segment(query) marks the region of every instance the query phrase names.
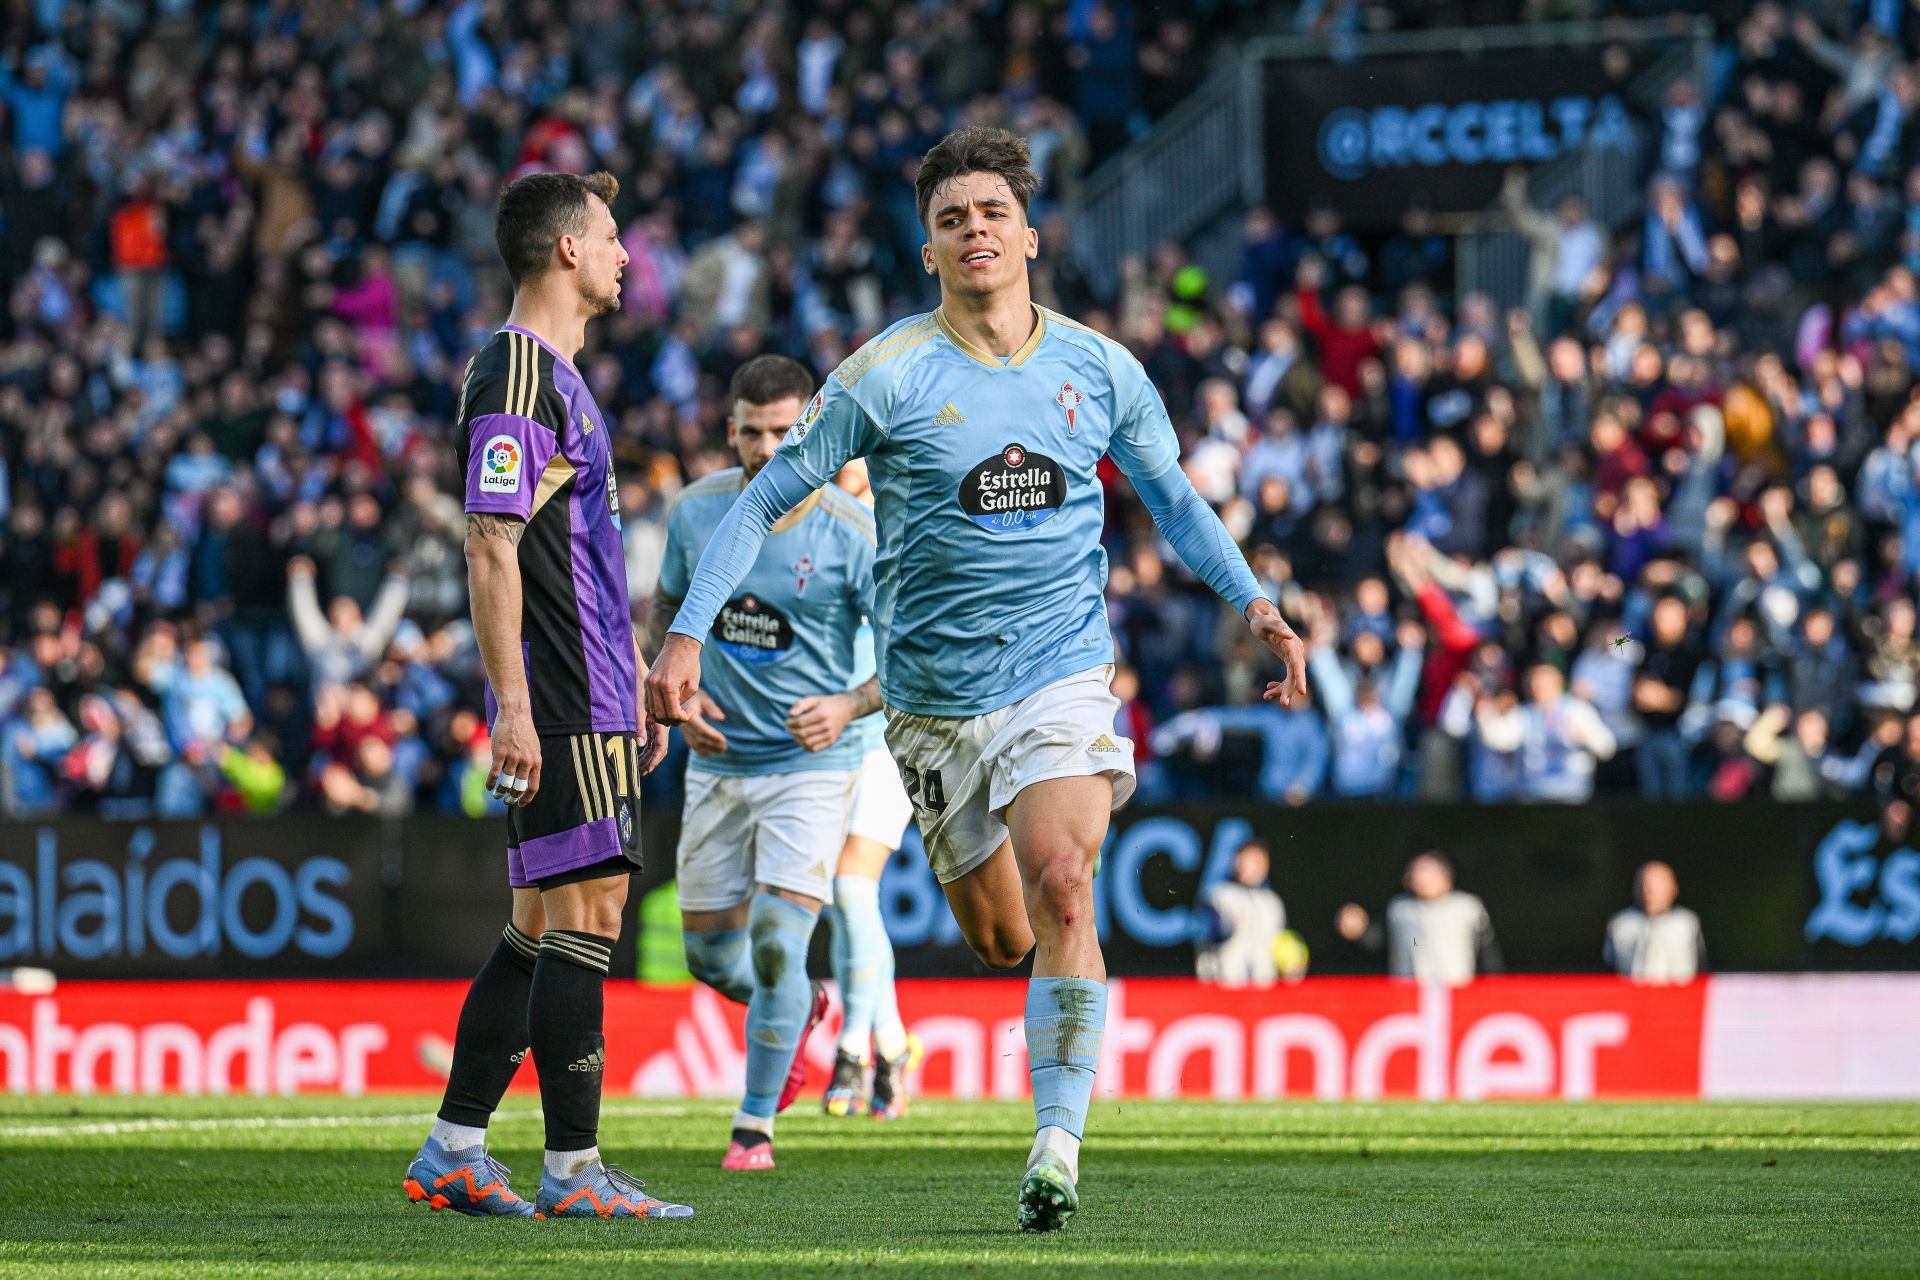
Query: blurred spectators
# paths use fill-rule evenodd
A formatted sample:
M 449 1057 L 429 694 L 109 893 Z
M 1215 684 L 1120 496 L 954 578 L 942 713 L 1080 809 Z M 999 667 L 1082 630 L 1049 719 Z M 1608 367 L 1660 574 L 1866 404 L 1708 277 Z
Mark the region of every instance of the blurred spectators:
M 1524 307 L 1458 290 L 1446 228 L 1417 200 L 1384 232 L 1355 230 L 1323 199 L 1297 221 L 1243 209 L 1230 271 L 1171 243 L 1115 264 L 1113 288 L 1072 258 L 1072 204 L 1088 168 L 1138 136 L 1202 80 L 1219 43 L 1270 25 L 1276 6 L 1248 0 L 1193 15 L 1115 4 L 847 5 L 736 14 L 686 0 L 558 0 L 538 6 L 25 8 L 0 53 L 0 462 L 0 642 L 0 794 L 13 812 L 201 813 L 300 804 L 346 811 L 484 811 L 482 670 L 465 617 L 460 514 L 449 434 L 462 366 L 507 310 L 490 229 L 500 182 L 539 168 L 609 168 L 623 178 L 616 214 L 632 259 L 620 310 L 577 361 L 609 416 L 635 598 L 648 597 L 664 508 L 681 485 L 724 464 L 724 381 L 744 359 L 781 350 L 824 374 L 888 321 L 931 305 L 909 177 L 920 153 L 955 122 L 1001 123 L 1030 134 L 1041 169 L 1035 295 L 1128 345 L 1163 391 L 1189 474 L 1312 647 L 1314 701 L 1290 712 L 1258 702 L 1272 664 L 1154 533 L 1123 477 L 1107 471 L 1109 611 L 1120 650 L 1124 730 L 1141 743 L 1142 794 L 1157 799 L 1254 792 L 1277 801 L 1833 795 L 1920 786 L 1920 740 L 1907 744 L 1920 676 L 1914 593 L 1920 568 L 1920 241 L 1915 28 L 1862 5 L 1794 19 L 1777 4 L 1727 8 L 1710 78 L 1675 81 L 1655 107 L 1634 209 L 1610 226 L 1577 200 L 1534 209 L 1515 179 L 1496 210 L 1532 247 Z M 1322 33 L 1519 17 L 1521 6 L 1301 5 L 1300 28 Z
M 1088 167 L 1146 129 L 1202 81 L 1213 45 L 1272 22 L 1267 0 L 1230 0 L 1199 21 L 1129 5 L 914 6 L 871 0 L 796 13 L 729 12 L 687 0 L 558 0 L 525 11 L 494 5 L 24 7 L 0 46 L 0 532 L 10 571 L 0 585 L 0 801 L 14 814 L 81 808 L 126 816 L 272 811 L 291 801 L 342 812 L 487 811 L 481 666 L 467 625 L 462 513 L 448 432 L 464 362 L 505 315 L 508 296 L 492 242 L 493 197 L 504 180 L 541 168 L 614 170 L 623 180 L 617 215 L 633 261 L 615 325 L 579 361 L 614 432 L 636 600 L 650 596 L 663 507 L 683 482 L 724 463 L 724 385 L 734 366 L 762 350 L 783 350 L 825 371 L 896 316 L 931 304 L 909 180 L 921 151 L 962 120 L 1003 123 L 1029 133 L 1047 183 L 1033 211 L 1047 246 L 1040 291 L 1077 313 L 1092 306 L 1063 215 Z
M 1606 963 L 1622 976 L 1649 983 L 1686 983 L 1705 968 L 1704 938 L 1698 918 L 1691 910 L 1677 905 L 1678 884 L 1670 865 L 1652 860 L 1639 868 L 1635 881 L 1635 906 L 1616 913 L 1607 924 L 1604 952 Z
M 1205 894 L 1204 903 L 1209 932 L 1196 956 L 1196 976 L 1231 986 L 1270 986 L 1281 977 L 1276 945 L 1287 923 L 1282 900 L 1269 883 L 1272 856 L 1265 845 L 1251 841 L 1236 852 L 1231 879 L 1214 884 Z
M 1415 856 L 1405 871 L 1405 892 L 1390 900 L 1384 913 L 1384 926 L 1356 903 L 1346 904 L 1337 915 L 1336 928 L 1342 937 L 1369 950 L 1386 949 L 1389 976 L 1463 986 L 1479 974 L 1499 972 L 1503 965 L 1486 908 L 1478 896 L 1455 889 L 1451 863 L 1442 855 L 1431 852 Z

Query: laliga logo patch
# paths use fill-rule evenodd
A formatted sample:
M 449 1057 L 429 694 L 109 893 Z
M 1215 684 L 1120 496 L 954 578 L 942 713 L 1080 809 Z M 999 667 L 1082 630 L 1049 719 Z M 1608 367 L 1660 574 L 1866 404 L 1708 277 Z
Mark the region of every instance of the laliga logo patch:
M 497 435 L 488 440 L 482 451 L 482 464 L 478 486 L 483 492 L 502 493 L 517 493 L 521 488 L 523 465 L 523 453 L 519 442 L 506 435 Z
M 794 636 L 792 624 L 780 610 L 750 592 L 728 601 L 714 622 L 712 633 L 724 653 L 738 661 L 754 665 L 760 665 L 777 661 L 792 647 Z
M 785 442 L 797 445 L 803 441 L 823 409 L 823 393 L 817 393 L 799 418 L 790 429 Z
M 1057 513 L 1067 497 L 1064 470 L 1054 459 L 1028 451 L 1018 443 L 970 468 L 961 482 L 958 498 L 964 512 L 979 526 L 997 534 L 1035 527 Z

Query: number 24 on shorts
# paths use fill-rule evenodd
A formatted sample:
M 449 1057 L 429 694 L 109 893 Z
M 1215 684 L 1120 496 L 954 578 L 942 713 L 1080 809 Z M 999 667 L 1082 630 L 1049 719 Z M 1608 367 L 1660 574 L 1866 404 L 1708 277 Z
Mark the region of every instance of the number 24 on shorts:
M 903 782 L 910 800 L 933 813 L 943 813 L 947 806 L 941 774 L 938 769 L 918 770 L 909 766 L 902 766 L 901 771 Z

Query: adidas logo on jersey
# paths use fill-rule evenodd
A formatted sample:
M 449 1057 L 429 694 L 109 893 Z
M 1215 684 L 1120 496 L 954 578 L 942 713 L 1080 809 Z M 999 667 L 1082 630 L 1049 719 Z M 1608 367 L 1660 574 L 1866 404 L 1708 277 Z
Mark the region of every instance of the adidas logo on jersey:
M 933 425 L 941 427 L 965 424 L 966 420 L 951 402 L 947 402 L 933 420 Z
M 1110 735 L 1102 734 L 1091 743 L 1087 749 L 1089 753 L 1114 754 L 1120 754 L 1122 750 Z
M 573 1072 L 596 1073 L 603 1071 L 604 1065 L 604 1054 L 602 1049 L 598 1048 L 582 1059 L 568 1065 L 568 1070 Z

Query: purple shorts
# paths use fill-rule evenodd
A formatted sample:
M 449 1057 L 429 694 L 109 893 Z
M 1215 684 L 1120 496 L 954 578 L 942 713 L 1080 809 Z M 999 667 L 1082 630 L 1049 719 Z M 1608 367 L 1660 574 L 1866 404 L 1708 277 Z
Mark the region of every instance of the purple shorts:
M 513 888 L 537 888 L 576 871 L 622 858 L 634 873 L 640 869 L 638 791 L 638 742 L 635 734 L 614 732 L 541 737 L 541 786 L 531 805 L 509 807 L 509 882 Z

